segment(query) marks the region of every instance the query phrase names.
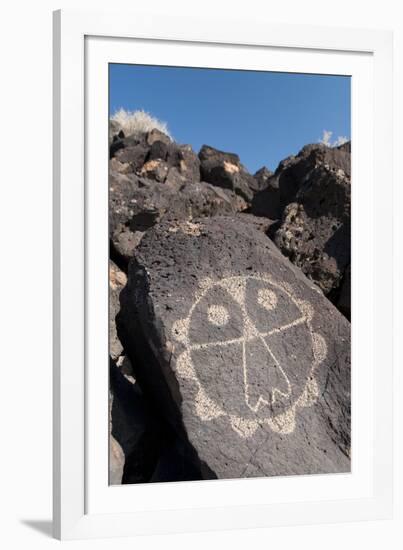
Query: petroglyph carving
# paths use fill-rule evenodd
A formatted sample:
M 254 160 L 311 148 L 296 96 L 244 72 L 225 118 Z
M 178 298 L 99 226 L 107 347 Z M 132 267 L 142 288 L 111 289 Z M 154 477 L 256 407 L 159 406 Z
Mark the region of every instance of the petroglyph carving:
M 185 349 L 179 356 L 176 365 L 178 376 L 196 385 L 195 412 L 201 420 L 206 421 L 222 416 L 227 417 L 233 430 L 244 438 L 251 437 L 261 425 L 268 425 L 275 433 L 288 434 L 294 432 L 298 408 L 313 406 L 320 392 L 315 378 L 315 370 L 326 357 L 327 349 L 325 339 L 312 329 L 313 308 L 310 303 L 298 299 L 289 285 L 276 282 L 268 275 L 259 275 L 227 277 L 218 281 L 207 279 L 203 281 L 186 318 L 175 321 L 172 332 L 174 337 Z M 220 394 L 220 387 L 231 388 L 230 396 Z
M 223 326 L 228 322 L 229 316 L 227 309 L 223 306 L 217 305 L 213 305 L 208 308 L 208 318 L 211 323 L 218 326 Z

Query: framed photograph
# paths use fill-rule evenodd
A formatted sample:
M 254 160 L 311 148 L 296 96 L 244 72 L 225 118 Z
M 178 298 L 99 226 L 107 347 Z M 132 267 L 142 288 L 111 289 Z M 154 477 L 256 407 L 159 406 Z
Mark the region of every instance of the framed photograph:
M 256 527 L 387 518 L 392 514 L 392 222 L 389 205 L 392 188 L 391 150 L 392 36 L 390 32 L 278 25 L 262 20 L 150 17 L 137 13 L 58 12 L 54 19 L 54 536 L 65 539 Z

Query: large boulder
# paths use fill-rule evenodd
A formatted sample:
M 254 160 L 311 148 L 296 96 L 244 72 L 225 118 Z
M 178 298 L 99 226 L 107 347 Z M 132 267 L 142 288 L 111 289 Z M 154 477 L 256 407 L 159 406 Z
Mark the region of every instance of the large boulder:
M 120 162 L 129 165 L 130 171 L 135 172 L 141 169 L 146 161 L 149 154 L 150 148 L 146 140 L 146 135 L 141 134 L 126 137 L 123 135 L 122 137 L 116 136 L 110 146 L 110 159 L 115 158 Z
M 174 218 L 182 220 L 190 220 L 196 217 L 229 214 L 244 210 L 247 206 L 246 202 L 234 193 L 228 190 L 219 188 L 205 182 L 199 182 L 184 184 L 179 181 L 166 182 L 164 183 L 137 176 L 132 173 L 127 174 L 111 171 L 109 177 L 109 226 L 111 246 L 113 250 L 114 258 L 120 267 L 126 269 L 127 263 L 146 231 L 166 217 Z
M 190 145 L 183 145 L 174 142 L 159 130 L 155 129 L 147 133 L 134 134 L 126 137 L 122 133 L 115 135 L 110 146 L 110 158 L 117 161 L 124 166 L 125 173 L 134 173 L 164 183 L 168 178 L 169 173 L 172 168 L 182 183 L 187 182 L 200 182 L 200 160 Z
M 205 181 L 217 186 L 232 190 L 247 201 L 252 200 L 254 190 L 257 184 L 256 180 L 247 171 L 241 163 L 238 155 L 221 151 L 207 145 L 203 145 L 199 153 L 201 177 Z
M 255 180 L 260 181 L 260 189 L 255 193 L 251 206 L 251 212 L 257 216 L 266 216 L 271 219 L 280 219 L 287 205 L 297 201 L 297 195 L 302 188 L 309 186 L 311 179 L 315 177 L 315 172 L 318 167 L 324 167 L 330 171 L 342 171 L 349 180 L 350 176 L 350 158 L 351 144 L 349 142 L 333 149 L 323 144 L 313 144 L 307 145 L 295 156 L 291 156 L 281 161 L 274 174 L 263 168 L 255 174 Z
M 349 175 L 340 168 L 332 168 L 327 164 L 319 163 L 309 171 L 301 181 L 293 202 L 287 205 L 283 213 L 281 225 L 275 234 L 274 241 L 281 251 L 327 294 L 339 287 L 351 258 L 350 229 L 351 194 L 351 184 Z
M 169 144 L 159 141 L 154 141 L 147 157 L 147 161 L 141 169 L 140 174 L 150 177 L 150 171 L 152 179 L 159 181 L 172 181 L 172 174 L 175 174 L 175 178 L 182 183 L 186 182 L 191 183 L 200 181 L 200 162 L 198 157 L 190 145 L 181 145 L 174 143 Z M 154 167 L 158 167 L 157 174 L 153 177 Z M 146 165 L 152 166 L 151 171 Z
M 146 141 L 151 147 L 154 143 L 158 142 L 159 143 L 163 143 L 169 146 L 172 142 L 171 138 L 160 130 L 156 128 L 154 128 L 146 134 Z
M 310 178 L 310 172 L 319 166 L 324 166 L 330 170 L 335 171 L 341 170 L 349 179 L 351 174 L 351 155 L 346 144 L 337 148 L 332 148 L 322 144 L 310 144 L 303 147 L 297 156 L 291 156 L 281 161 L 271 181 L 271 185 L 279 189 L 280 196 L 279 199 L 281 211 L 290 203 L 294 201 L 296 196 L 301 186 Z
M 201 465 L 200 472 L 203 478 L 220 478 L 349 472 L 350 465 L 350 324 L 310 281 L 282 255 L 271 241 L 250 223 L 227 217 L 194 220 L 192 224 L 164 221 L 148 231 L 142 240 L 129 267 L 128 283 L 120 295 L 121 309 L 117 317 L 118 333 L 133 364 L 139 384 L 153 399 L 180 439 L 189 443 Z

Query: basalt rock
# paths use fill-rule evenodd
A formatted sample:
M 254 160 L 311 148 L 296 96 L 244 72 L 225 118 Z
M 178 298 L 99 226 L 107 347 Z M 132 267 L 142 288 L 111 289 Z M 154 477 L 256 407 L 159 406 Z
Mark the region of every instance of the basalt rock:
M 161 481 L 174 481 L 197 480 L 205 478 L 201 465 L 194 450 L 187 441 L 178 439 L 172 428 L 161 414 L 158 403 L 154 403 L 153 396 L 144 394 L 136 380 L 130 375 L 124 375 L 122 366 L 115 365 L 111 360 L 110 365 L 110 455 L 109 484 L 128 484 Z
M 246 224 L 251 224 L 251 228 L 257 229 L 267 235 L 271 234 L 273 227 L 277 227 L 277 220 L 273 220 L 263 216 L 259 217 L 247 212 L 241 212 L 236 215 L 235 220 L 239 220 Z
M 279 166 L 276 170 L 272 180 L 272 185 L 279 188 L 280 196 L 280 208 L 283 209 L 289 204 L 295 200 L 296 195 L 299 190 L 310 177 L 310 172 L 319 166 L 323 166 L 332 171 L 342 170 L 348 179 L 350 178 L 351 170 L 351 156 L 346 144 L 338 148 L 332 148 L 322 144 L 312 144 L 304 146 L 297 156 L 291 156 L 280 162 Z
M 155 129 L 148 133 L 135 134 L 128 137 L 116 135 L 110 145 L 110 158 L 117 161 L 124 166 L 124 173 L 132 173 L 162 182 L 166 182 L 170 169 L 174 168 L 180 176 L 182 183 L 186 182 L 191 183 L 200 181 L 200 160 L 190 145 L 183 145 L 175 143 L 166 135 Z
M 112 434 L 112 428 L 111 413 L 110 416 L 110 423 L 109 446 L 109 485 L 118 485 L 122 483 L 123 472 L 125 460 L 125 456 L 122 448 Z M 113 396 L 114 395 L 110 394 L 110 414 L 111 412 L 112 405 L 113 403 Z
M 200 162 L 198 157 L 191 147 L 190 145 L 177 145 L 176 143 L 175 147 L 171 147 L 168 156 L 168 162 L 170 166 L 178 171 L 185 182 L 200 182 Z
M 350 320 L 351 318 L 351 266 L 349 265 L 346 270 L 344 274 L 343 280 L 341 286 L 337 304 L 338 309 Z
M 110 431 L 111 435 L 110 446 L 110 484 L 149 482 L 160 458 L 172 436 L 169 429 L 155 417 L 137 383 L 129 381 L 120 371 L 118 367 L 111 360 L 110 365 Z
M 268 168 L 264 166 L 255 173 L 254 176 L 255 183 L 253 186 L 253 190 L 256 191 L 260 191 L 264 190 L 267 186 L 270 178 L 273 176 L 273 172 L 268 169 Z
M 199 461 L 201 478 L 227 478 L 303 474 L 350 472 L 350 324 L 324 296 L 321 291 L 284 257 L 270 240 L 251 224 L 227 216 L 183 222 L 163 221 L 148 231 L 143 238 L 130 265 L 127 284 L 120 296 L 121 310 L 117 318 L 118 334 L 134 366 L 136 379 L 170 425 L 181 442 L 194 452 L 192 463 Z
M 146 140 L 146 134 L 142 133 L 133 134 L 127 137 L 122 130 L 121 133 L 113 135 L 112 143 L 110 143 L 109 149 L 110 159 L 116 158 L 122 162 L 130 162 L 132 166 L 132 170 L 143 164 L 149 152 L 149 146 Z
M 126 271 L 128 261 L 147 230 L 166 217 L 182 220 L 191 220 L 195 217 L 231 214 L 244 210 L 247 206 L 244 200 L 231 191 L 219 188 L 204 182 L 199 182 L 188 184 L 181 183 L 180 179 L 169 181 L 164 183 L 137 176 L 133 173 L 125 174 L 110 171 L 109 182 L 109 223 L 111 247 L 115 262 Z
M 114 120 L 110 119 L 109 122 L 109 143 L 111 144 L 114 138 L 116 138 L 121 130 L 121 129 L 118 123 Z
M 254 195 L 251 207 L 251 212 L 257 216 L 264 216 L 273 220 L 277 220 L 281 218 L 282 213 L 282 209 L 280 205 L 280 191 L 278 185 L 278 181 L 274 176 L 269 176 L 263 188 Z
M 284 210 L 281 225 L 275 234 L 274 241 L 281 251 L 327 294 L 339 287 L 351 257 L 350 230 L 351 186 L 349 174 L 342 169 L 318 161 L 314 168 L 310 169 L 300 181 L 298 190 L 292 203 L 288 204 Z
M 161 142 L 169 146 L 172 142 L 171 138 L 156 128 L 154 128 L 146 134 L 146 142 L 151 146 L 156 142 Z
M 119 310 L 119 295 L 126 283 L 127 279 L 126 274 L 118 268 L 113 261 L 109 260 L 109 352 L 113 360 L 117 360 L 122 353 L 123 349 L 116 332 L 115 318 Z
M 153 160 L 149 160 L 144 164 L 139 172 L 140 176 L 160 182 L 164 182 L 166 180 L 169 170 L 169 165 L 166 161 L 159 159 L 155 159 Z
M 337 149 L 343 151 L 347 152 L 351 154 L 351 141 L 348 141 L 343 144 L 337 147 Z
M 233 191 L 247 201 L 251 201 L 253 197 L 253 190 L 258 184 L 251 174 L 249 174 L 241 163 L 238 155 L 231 153 L 223 152 L 204 144 L 199 153 L 201 175 L 202 179 L 216 186 L 222 187 Z

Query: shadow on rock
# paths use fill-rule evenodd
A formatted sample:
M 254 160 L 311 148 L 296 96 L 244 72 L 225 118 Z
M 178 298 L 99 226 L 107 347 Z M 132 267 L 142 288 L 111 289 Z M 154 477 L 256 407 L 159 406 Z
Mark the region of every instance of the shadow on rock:
M 145 483 L 151 481 L 171 481 L 194 480 L 202 479 L 200 468 L 188 443 L 179 439 L 167 422 L 160 416 L 150 400 L 146 400 L 137 382 L 133 383 L 123 375 L 119 368 L 110 359 L 110 387 L 112 396 L 111 417 L 111 446 L 114 439 L 123 451 L 121 483 L 126 484 Z M 115 477 L 115 484 L 119 482 L 119 477 Z M 111 471 L 116 470 L 116 466 L 112 465 Z

